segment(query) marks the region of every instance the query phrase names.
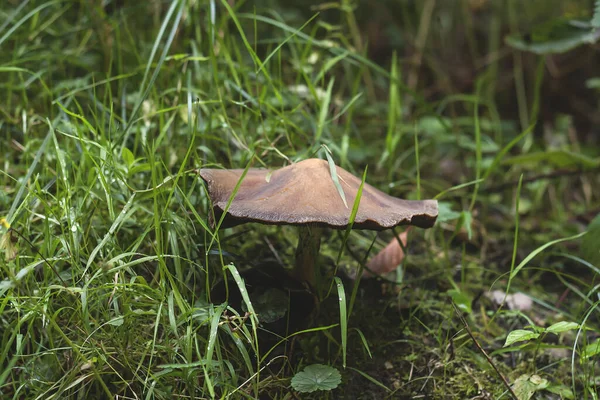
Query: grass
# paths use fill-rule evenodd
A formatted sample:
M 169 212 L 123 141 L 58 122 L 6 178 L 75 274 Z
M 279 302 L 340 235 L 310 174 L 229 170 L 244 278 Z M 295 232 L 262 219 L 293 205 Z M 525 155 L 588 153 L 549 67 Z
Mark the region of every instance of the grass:
M 564 12 L 554 0 L 544 6 L 511 2 L 506 10 L 490 1 L 484 14 L 491 22 L 482 26 L 467 0 L 435 5 L 405 2 L 389 9 L 348 2 L 301 7 L 218 1 L 131 2 L 9 1 L 0 10 L 0 152 L 0 397 L 24 399 L 93 398 L 478 398 L 528 397 L 598 399 L 597 339 L 600 326 L 597 301 L 598 241 L 593 220 L 599 209 L 598 144 L 572 118 L 558 113 L 550 120 L 542 120 L 545 59 L 504 47 L 501 36 Z M 328 271 L 340 270 L 318 313 L 306 320 L 288 312 L 282 325 L 268 325 L 261 317 L 294 309 L 291 299 L 261 301 L 252 280 L 253 272 L 293 263 L 296 235 L 293 228 L 250 225 L 215 231 L 208 225 L 209 204 L 196 168 L 222 166 L 227 168 L 276 167 L 311 157 L 325 157 L 392 195 L 408 198 L 438 198 L 442 211 L 435 227 L 428 231 L 411 230 L 407 258 L 396 276 L 356 283 L 345 278 L 343 272 L 364 266 L 365 260 L 395 236 L 391 233 L 325 231 L 320 260 Z M 343 382 L 334 390 L 300 395 L 291 385 L 291 378 L 310 364 L 326 364 L 340 370 Z M 392 51 L 379 53 L 365 16 L 379 17 L 401 43 Z M 494 290 L 526 293 L 533 301 L 533 308 L 520 311 L 496 304 L 486 296 Z M 520 329 L 540 334 L 505 346 L 508 335 Z M 411 39 L 423 50 L 416 64 L 407 53 Z M 587 9 L 583 2 L 572 1 L 565 5 L 572 14 Z M 469 85 L 452 74 L 470 66 Z M 452 34 L 468 37 L 466 42 L 453 41 Z M 510 383 L 512 394 L 503 384 L 500 374 Z M 292 286 L 285 278 L 271 280 Z

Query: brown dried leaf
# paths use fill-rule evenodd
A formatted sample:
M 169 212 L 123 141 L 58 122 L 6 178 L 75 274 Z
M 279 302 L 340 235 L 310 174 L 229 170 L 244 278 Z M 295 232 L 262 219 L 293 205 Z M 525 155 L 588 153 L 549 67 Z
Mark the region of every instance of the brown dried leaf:
M 367 264 L 367 269 L 364 270 L 363 275 L 366 278 L 384 274 L 394 271 L 403 260 L 405 255 L 401 247 L 396 238 L 393 238 L 389 244 L 372 258 L 371 258 Z M 408 229 L 398 236 L 406 248 L 407 241 Z

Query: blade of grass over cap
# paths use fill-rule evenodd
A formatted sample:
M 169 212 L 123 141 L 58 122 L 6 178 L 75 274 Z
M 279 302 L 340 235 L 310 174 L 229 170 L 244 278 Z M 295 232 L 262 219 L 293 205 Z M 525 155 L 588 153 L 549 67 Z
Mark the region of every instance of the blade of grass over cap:
M 239 190 L 242 183 L 248 172 L 253 161 L 253 156 L 250 161 L 246 165 L 236 184 L 220 217 L 219 222 L 215 221 L 215 227 L 214 229 L 216 233 L 221 226 L 227 215 L 227 213 Z M 211 248 L 214 241 L 214 237 L 213 237 L 207 250 Z M 212 212 L 214 213 L 214 209 Z
M 363 173 L 361 182 L 358 188 L 349 219 L 349 223 L 344 232 L 342 240 L 342 244 L 340 247 L 336 261 L 335 266 L 334 274 L 337 274 L 340 261 L 345 247 L 353 226 L 360 205 L 360 201 L 362 197 L 364 185 L 366 180 L 368 166 L 365 166 Z M 360 280 L 360 276 L 357 275 L 357 279 L 355 280 L 351 297 L 348 316 L 351 314 L 356 296 Z M 329 287 L 328 296 L 332 289 L 333 284 Z M 360 268 L 359 272 L 362 276 L 362 268 Z M 372 246 L 374 242 L 370 244 Z
M 351 232 L 359 209 L 367 174 L 368 166 L 365 166 L 362 176 L 361 182 L 357 190 L 357 192 L 349 218 L 348 225 L 344 231 L 342 243 L 336 261 L 336 270 L 341 258 L 344 247 Z
M 324 145 L 322 145 L 325 150 L 325 153 L 329 167 L 331 178 L 343 202 L 345 207 L 348 208 L 348 204 L 347 203 L 345 194 L 338 177 L 337 170 L 335 163 L 332 157 L 331 157 L 329 149 Z

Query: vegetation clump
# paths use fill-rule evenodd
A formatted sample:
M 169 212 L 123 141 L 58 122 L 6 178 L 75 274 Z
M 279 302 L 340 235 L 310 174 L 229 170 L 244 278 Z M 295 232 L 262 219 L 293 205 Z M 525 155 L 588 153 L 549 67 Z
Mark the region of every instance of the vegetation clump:
M 599 63 L 600 1 L 495 2 L 488 0 L 314 3 L 205 1 L 89 2 L 7 0 L 0 4 L 0 379 L 0 397 L 10 399 L 334 398 L 597 399 L 600 320 L 598 310 L 600 204 Z M 318 308 L 310 287 L 291 279 L 285 269 L 295 264 L 298 236 L 294 226 L 242 225 L 221 231 L 211 224 L 212 208 L 198 169 L 270 169 L 318 157 L 357 177 L 358 192 L 366 181 L 387 195 L 412 201 L 436 200 L 440 210 L 431 230 L 327 230 L 321 238 L 317 262 L 321 267 Z M 397 243 L 395 256 L 381 257 L 372 280 L 360 274 L 388 243 Z M 349 200 L 346 208 L 353 222 L 358 212 Z

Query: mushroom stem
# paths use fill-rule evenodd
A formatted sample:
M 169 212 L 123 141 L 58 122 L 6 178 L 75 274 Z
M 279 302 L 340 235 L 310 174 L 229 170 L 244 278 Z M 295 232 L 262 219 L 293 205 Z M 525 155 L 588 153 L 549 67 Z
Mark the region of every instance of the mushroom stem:
M 295 265 L 293 271 L 293 275 L 297 280 L 308 282 L 312 288 L 315 288 L 315 284 L 318 278 L 315 272 L 315 266 L 317 262 L 320 246 L 322 228 L 311 226 L 301 226 L 299 229 L 299 239 L 295 254 Z

